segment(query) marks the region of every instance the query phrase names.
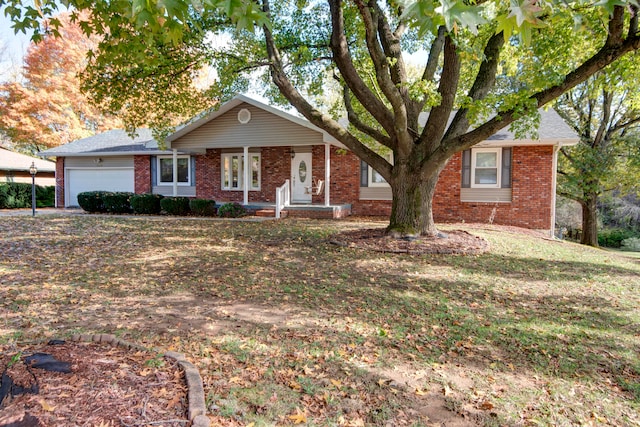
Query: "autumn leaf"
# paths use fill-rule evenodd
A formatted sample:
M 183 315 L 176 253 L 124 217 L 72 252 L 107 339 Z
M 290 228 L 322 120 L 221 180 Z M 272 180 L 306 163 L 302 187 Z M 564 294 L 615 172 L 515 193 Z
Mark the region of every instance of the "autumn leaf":
M 298 408 L 296 408 L 296 413 L 287 417 L 295 423 L 293 424 L 303 424 L 307 422 L 307 417 L 305 412 L 303 412 Z
M 40 399 L 39 402 L 43 409 L 44 410 L 48 412 L 52 412 L 55 410 L 55 406 L 50 405 L 50 404 L 43 399 Z
M 330 381 L 336 388 L 340 388 L 342 385 L 343 384 L 339 381 L 334 379 L 331 379 Z

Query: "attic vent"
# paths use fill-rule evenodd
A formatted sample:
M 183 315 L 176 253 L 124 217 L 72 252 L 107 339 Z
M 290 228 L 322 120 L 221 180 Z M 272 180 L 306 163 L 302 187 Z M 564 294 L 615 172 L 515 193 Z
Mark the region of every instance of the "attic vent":
M 249 122 L 251 118 L 251 114 L 249 110 L 242 108 L 238 113 L 238 120 L 241 124 L 245 124 Z

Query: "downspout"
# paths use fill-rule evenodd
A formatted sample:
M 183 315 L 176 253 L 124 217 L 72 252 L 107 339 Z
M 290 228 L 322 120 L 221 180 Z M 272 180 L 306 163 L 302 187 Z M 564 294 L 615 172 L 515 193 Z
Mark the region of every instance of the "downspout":
M 243 181 L 244 179 L 243 186 L 243 203 L 245 206 L 249 203 L 248 199 L 250 182 L 249 173 L 249 147 L 244 145 L 243 150 Z
M 330 159 L 330 144 L 326 142 L 325 147 L 325 174 L 324 193 L 325 197 L 324 198 L 324 203 L 326 207 L 330 206 L 330 168 L 331 164 Z
M 555 233 L 556 211 L 556 202 L 557 180 L 557 176 L 558 156 L 562 143 L 559 143 L 553 146 L 552 179 L 551 207 L 551 220 L 550 237 L 554 239 Z
M 173 197 L 177 197 L 178 195 L 178 183 L 177 179 L 178 171 L 178 164 L 177 149 L 174 148 L 172 151 L 173 156 L 172 160 L 173 174 Z

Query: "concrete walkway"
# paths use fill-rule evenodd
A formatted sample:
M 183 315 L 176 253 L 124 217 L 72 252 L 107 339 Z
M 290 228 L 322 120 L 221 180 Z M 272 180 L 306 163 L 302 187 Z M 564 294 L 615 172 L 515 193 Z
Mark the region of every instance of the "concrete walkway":
M 61 215 L 82 215 L 87 214 L 81 209 L 68 209 L 46 208 L 36 208 L 36 216 L 41 215 L 50 215 L 54 214 Z M 0 216 L 32 216 L 32 209 L 28 208 L 26 209 L 0 209 Z

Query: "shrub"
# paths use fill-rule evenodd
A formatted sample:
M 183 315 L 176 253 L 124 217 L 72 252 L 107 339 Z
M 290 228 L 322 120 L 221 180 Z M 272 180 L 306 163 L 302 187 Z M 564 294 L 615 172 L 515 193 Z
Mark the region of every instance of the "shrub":
M 36 186 L 36 207 L 55 207 L 55 186 Z
M 217 213 L 219 217 L 234 218 L 245 216 L 247 214 L 247 210 L 243 206 L 238 203 L 234 202 L 235 203 L 225 203 L 218 209 Z
M 31 184 L 28 184 L 16 182 L 8 182 L 0 184 L 0 209 L 16 209 L 30 207 L 31 205 Z
M 637 233 L 632 230 L 625 229 L 619 228 L 613 228 L 609 229 L 604 229 L 598 233 L 598 243 L 600 246 L 614 248 L 620 248 L 624 240 L 634 237 L 640 237 Z
M 189 198 L 185 197 L 166 197 L 160 200 L 161 207 L 164 212 L 170 215 L 186 215 L 190 213 L 189 202 Z
M 78 201 L 78 205 L 84 210 L 88 212 L 95 213 L 103 213 L 107 212 L 106 208 L 104 204 L 103 197 L 106 192 L 104 191 L 91 191 L 87 192 L 83 192 L 79 193 L 77 197 Z
M 107 212 L 116 214 L 131 213 L 132 211 L 130 204 L 130 198 L 135 194 L 128 192 L 105 192 L 102 196 L 104 206 Z
M 135 195 L 130 198 L 130 204 L 132 209 L 134 213 L 139 214 L 147 214 L 152 215 L 161 213 L 161 201 L 163 198 L 163 196 L 158 194 L 138 194 L 140 195 Z
M 632 237 L 626 239 L 622 241 L 621 245 L 621 249 L 627 251 L 629 251 L 640 252 L 640 238 L 636 237 Z
M 197 215 L 202 216 L 212 216 L 216 215 L 216 209 L 214 200 L 204 199 L 190 199 L 189 205 L 191 212 Z

